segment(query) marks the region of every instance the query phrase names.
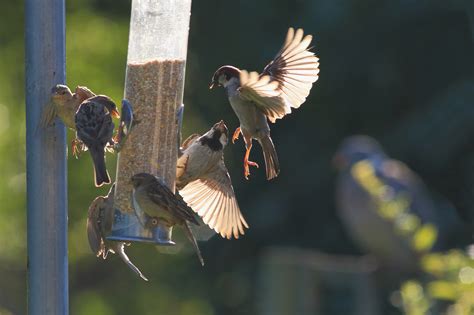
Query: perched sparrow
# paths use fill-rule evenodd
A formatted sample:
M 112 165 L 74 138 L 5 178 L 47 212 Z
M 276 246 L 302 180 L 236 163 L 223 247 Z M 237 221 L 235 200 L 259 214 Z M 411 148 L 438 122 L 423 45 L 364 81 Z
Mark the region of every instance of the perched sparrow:
M 352 136 L 345 140 L 341 145 L 334 159 L 335 166 L 340 170 L 336 188 L 336 197 L 339 214 L 349 233 L 361 248 L 373 254 L 383 265 L 401 271 L 412 271 L 417 269 L 419 265 L 418 257 L 420 253 L 431 248 L 422 246 L 434 246 L 434 250 L 446 249 L 450 238 L 454 235 L 460 226 L 454 209 L 449 209 L 434 202 L 421 179 L 403 163 L 387 156 L 380 145 L 372 138 L 365 136 Z M 420 248 L 415 241 L 416 235 L 422 235 L 425 240 L 431 240 L 435 243 L 422 243 Z
M 91 90 L 84 86 L 77 86 L 74 93 L 65 85 L 58 84 L 51 89 L 51 98 L 50 102 L 46 107 L 43 113 L 40 126 L 45 127 L 51 126 L 57 116 L 59 117 L 67 127 L 73 130 L 76 130 L 75 121 L 75 115 L 81 103 L 87 99 L 96 95 Z M 73 154 L 77 157 L 80 152 L 82 147 L 82 143 L 77 138 L 72 141 L 72 148 Z M 121 117 L 116 109 L 111 109 L 111 115 L 116 118 Z
M 203 266 L 204 262 L 202 257 L 196 240 L 189 227 L 189 223 L 199 224 L 192 209 L 185 203 L 179 194 L 175 194 L 155 176 L 145 173 L 140 173 L 132 176 L 133 191 L 132 198 L 134 208 L 140 218 L 143 213 L 150 217 L 151 224 L 155 226 L 160 223 L 170 227 L 178 225 L 183 227 L 186 235 L 193 245 L 200 261 Z
M 74 116 L 81 103 L 88 98 L 95 96 L 93 92 L 86 87 L 81 86 L 77 86 L 74 95 L 67 86 L 58 84 L 51 89 L 51 101 L 46 108 L 43 114 L 42 121 L 42 126 L 46 127 L 51 125 L 56 117 L 59 117 L 68 128 L 75 130 L 75 125 Z
M 210 227 L 222 236 L 229 239 L 233 236 L 239 239 L 239 233 L 244 235 L 244 227 L 248 229 L 248 225 L 240 211 L 232 185 L 230 176 L 225 165 L 223 151 L 228 141 L 228 130 L 224 122 L 220 121 L 213 126 L 209 131 L 202 136 L 195 134 L 186 139 L 181 147 L 182 153 L 177 162 L 176 179 L 176 186 L 185 201 L 203 220 Z
M 318 58 L 308 48 L 312 39 L 311 35 L 303 36 L 303 30 L 299 29 L 295 32 L 293 28 L 289 28 L 284 45 L 273 60 L 266 66 L 261 74 L 254 72 L 248 72 L 229 65 L 220 67 L 214 74 L 210 86 L 210 90 L 215 86 L 224 86 L 231 105 L 240 122 L 240 127 L 235 130 L 232 140 L 234 142 L 242 132 L 246 146 L 246 153 L 244 159 L 244 174 L 247 179 L 249 175 L 249 165 L 258 167 L 257 163 L 249 161 L 249 157 L 252 146 L 252 139 L 256 139 L 262 147 L 266 166 L 266 175 L 269 180 L 277 176 L 280 172 L 278 158 L 270 134 L 270 130 L 267 119 L 274 123 L 278 119 L 290 113 L 292 108 L 297 108 L 305 101 L 314 82 L 318 80 L 319 66 Z
M 114 139 L 115 144 L 113 150 L 119 152 L 123 146 L 128 136 L 133 123 L 133 111 L 132 106 L 128 100 L 122 100 L 122 105 L 120 121 L 116 137 Z
M 105 184 L 110 184 L 110 178 L 106 169 L 105 158 L 105 147 L 113 142 L 112 138 L 114 129 L 114 124 L 111 117 L 111 112 L 117 108 L 115 104 L 108 96 L 100 95 L 88 99 L 81 104 L 75 116 L 76 132 L 76 137 L 83 142 L 85 146 L 89 149 L 94 164 L 95 184 L 97 188 Z
M 115 186 L 113 185 L 109 192 L 108 196 L 100 196 L 94 199 L 88 210 L 87 225 L 87 232 L 90 248 L 97 257 L 101 257 L 105 260 L 109 252 L 118 254 L 121 259 L 139 276 L 145 281 L 149 281 L 134 264 L 129 259 L 124 250 L 125 245 L 130 245 L 123 242 L 107 241 L 106 236 L 111 233 L 114 211 L 113 206 L 114 190 Z

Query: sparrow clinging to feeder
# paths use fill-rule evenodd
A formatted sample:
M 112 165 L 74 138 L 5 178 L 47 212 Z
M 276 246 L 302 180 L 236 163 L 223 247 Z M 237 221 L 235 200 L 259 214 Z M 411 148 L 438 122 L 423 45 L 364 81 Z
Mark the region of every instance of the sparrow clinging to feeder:
M 73 130 L 76 130 L 74 118 L 76 112 L 82 102 L 88 98 L 95 96 L 95 95 L 89 88 L 82 86 L 77 86 L 74 93 L 65 85 L 58 84 L 52 88 L 50 101 L 45 108 L 41 120 L 41 126 L 44 128 L 52 125 L 57 116 L 61 119 L 65 126 Z M 72 142 L 73 155 L 77 156 L 79 154 L 82 144 L 76 138 Z
M 108 97 L 103 95 L 99 95 L 88 99 L 81 104 L 75 116 L 76 132 L 76 137 L 83 142 L 85 146 L 89 149 L 94 165 L 94 175 L 96 188 L 106 184 L 110 184 L 110 178 L 106 168 L 105 159 L 105 147 L 114 143 L 112 139 L 114 128 L 114 124 L 112 121 L 111 112 L 116 109 L 116 104 Z
M 145 222 L 140 219 L 143 225 L 150 224 L 155 227 L 159 224 L 171 227 L 178 225 L 183 227 L 186 235 L 193 245 L 200 261 L 202 265 L 205 265 L 196 240 L 189 226 L 190 223 L 197 225 L 199 224 L 192 209 L 186 203 L 178 193 L 175 194 L 154 175 L 146 173 L 140 173 L 132 176 L 133 191 L 132 196 L 133 201 L 133 206 L 139 218 L 142 218 L 145 214 L 149 219 Z
M 176 186 L 185 201 L 203 220 L 208 226 L 224 237 L 229 239 L 233 236 L 238 239 L 240 234 L 244 235 L 244 227 L 249 228 L 239 208 L 233 188 L 230 176 L 225 165 L 223 151 L 228 142 L 228 130 L 224 122 L 220 121 L 213 126 L 210 130 L 203 135 L 194 134 L 184 141 L 181 148 L 182 154 L 177 161 L 176 180 Z
M 114 140 L 115 144 L 113 148 L 115 152 L 116 151 L 120 151 L 124 144 L 130 132 L 133 122 L 133 111 L 132 106 L 128 100 L 122 99 L 122 105 L 120 121 L 118 129 L 117 134 Z
M 105 238 L 111 232 L 114 213 L 113 203 L 114 201 L 114 191 L 115 185 L 113 185 L 110 190 L 108 196 L 99 196 L 95 198 L 88 209 L 87 224 L 87 234 L 90 247 L 93 252 L 97 257 L 101 257 L 105 260 L 109 252 L 117 254 L 136 274 L 146 281 L 149 281 L 134 264 L 130 260 L 126 254 L 124 248 L 127 244 L 123 242 L 109 241 Z
M 240 127 L 235 130 L 232 140 L 234 142 L 242 132 L 246 146 L 246 153 L 244 159 L 244 174 L 246 179 L 250 175 L 249 166 L 259 166 L 254 162 L 248 160 L 252 146 L 252 139 L 256 139 L 262 147 L 266 166 L 266 175 L 269 180 L 279 175 L 280 168 L 277 155 L 270 134 L 270 130 L 267 119 L 273 123 L 291 112 L 292 108 L 298 108 L 306 99 L 314 82 L 318 80 L 319 66 L 318 58 L 308 48 L 312 40 L 312 35 L 303 36 L 303 30 L 290 28 L 283 46 L 272 61 L 266 66 L 261 74 L 245 71 L 229 65 L 220 67 L 214 74 L 210 86 L 211 90 L 214 86 L 224 86 L 231 105 L 240 122 Z

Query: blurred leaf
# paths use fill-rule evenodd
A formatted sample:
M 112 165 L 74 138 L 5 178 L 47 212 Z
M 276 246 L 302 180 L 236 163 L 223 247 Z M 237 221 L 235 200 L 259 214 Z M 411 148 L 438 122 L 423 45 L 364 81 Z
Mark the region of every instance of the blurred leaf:
M 452 301 L 456 300 L 459 296 L 458 288 L 456 283 L 449 282 L 445 281 L 433 281 L 428 284 L 428 291 L 430 295 L 437 299 L 448 300 Z
M 415 233 L 413 237 L 412 244 L 416 250 L 421 252 L 430 250 L 433 246 L 437 238 L 437 228 L 432 224 L 428 223 L 421 226 Z

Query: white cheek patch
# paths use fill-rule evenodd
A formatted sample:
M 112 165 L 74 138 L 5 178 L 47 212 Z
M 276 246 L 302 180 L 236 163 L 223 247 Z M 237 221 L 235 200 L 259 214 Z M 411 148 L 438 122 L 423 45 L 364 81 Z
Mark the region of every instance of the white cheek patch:
M 228 140 L 226 135 L 225 134 L 221 134 L 220 139 L 219 138 L 220 143 L 224 146 L 227 144 L 227 140 Z

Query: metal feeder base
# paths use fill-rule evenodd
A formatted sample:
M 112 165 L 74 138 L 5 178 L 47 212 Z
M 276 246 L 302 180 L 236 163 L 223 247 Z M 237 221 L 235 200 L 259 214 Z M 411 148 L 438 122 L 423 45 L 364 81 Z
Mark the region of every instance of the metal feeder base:
M 127 242 L 144 242 L 151 243 L 162 246 L 173 246 L 176 244 L 171 239 L 172 231 L 172 227 L 168 227 L 159 225 L 151 229 L 144 227 L 139 221 L 137 216 L 133 213 L 130 214 L 122 212 L 118 209 L 115 209 L 113 226 L 111 234 L 106 238 L 109 240 Z

